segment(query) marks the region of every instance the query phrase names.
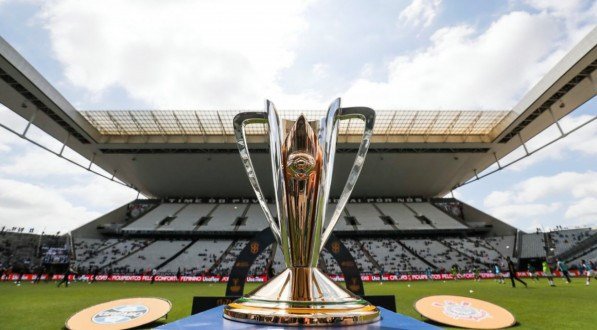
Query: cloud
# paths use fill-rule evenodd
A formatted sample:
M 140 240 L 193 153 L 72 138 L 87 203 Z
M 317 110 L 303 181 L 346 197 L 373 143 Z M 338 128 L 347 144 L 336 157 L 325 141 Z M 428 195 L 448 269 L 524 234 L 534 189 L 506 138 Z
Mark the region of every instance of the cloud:
M 317 64 L 313 65 L 312 70 L 313 75 L 319 79 L 324 79 L 328 77 L 330 68 L 328 64 L 322 63 L 315 63 Z
M 579 219 L 587 221 L 593 221 L 593 224 L 597 218 L 597 198 L 593 197 L 586 197 L 572 204 L 567 210 L 565 214 L 566 219 Z
M 75 206 L 61 195 L 54 189 L 33 184 L 9 179 L 0 178 L 0 185 L 2 188 L 0 191 L 0 224 L 9 227 L 15 226 L 20 227 L 25 226 L 30 227 L 34 227 L 38 230 L 45 228 L 49 231 L 63 231 L 70 230 L 99 216 L 100 213 L 88 210 L 84 207 Z
M 405 9 L 401 11 L 399 15 L 399 19 L 402 23 L 411 25 L 414 27 L 420 26 L 425 27 L 429 27 L 437 15 L 440 6 L 442 1 L 440 0 L 413 0 Z
M 310 1 L 265 1 L 258 3 L 243 1 L 185 1 L 181 2 L 145 1 L 122 1 L 112 0 L 90 3 L 71 0 L 62 0 L 44 4 L 42 15 L 52 43 L 54 53 L 64 68 L 67 79 L 76 86 L 83 87 L 98 96 L 113 87 L 120 87 L 134 98 L 155 107 L 197 108 L 202 107 L 261 107 L 265 98 L 283 94 L 277 82 L 279 72 L 292 64 L 296 56 L 294 51 L 299 35 L 308 25 L 303 13 Z
M 484 32 L 471 25 L 463 24 L 441 28 L 431 35 L 430 46 L 409 55 L 398 56 L 389 61 L 386 67 L 387 75 L 384 80 L 375 80 L 368 77 L 362 77 L 355 80 L 344 95 L 345 102 L 352 104 L 365 104 L 379 108 L 395 107 L 401 108 L 462 109 L 508 109 L 513 107 L 520 99 L 547 71 L 553 67 L 578 40 L 594 27 L 595 14 L 590 14 L 594 21 L 570 26 L 551 11 L 542 11 L 534 14 L 522 11 L 513 11 L 497 18 Z
M 597 172 L 591 171 L 585 172 L 563 172 L 550 176 L 538 176 L 527 179 L 515 185 L 511 189 L 493 191 L 484 199 L 483 204 L 487 209 L 489 213 L 511 224 L 527 230 L 534 228 L 539 224 L 548 226 L 563 225 L 571 226 L 584 225 L 597 225 L 597 204 L 593 203 L 597 194 Z M 561 221 L 565 217 L 566 221 Z
M 81 204 L 95 210 L 100 209 L 108 211 L 122 205 L 135 199 L 137 194 L 135 190 L 97 176 L 94 177 L 84 182 L 77 183 L 63 187 L 57 188 L 57 191 L 63 196 L 69 200 L 78 199 Z
M 21 173 L 12 172 L 14 164 L 2 168 L 0 172 L 0 226 L 22 226 L 35 227 L 40 230 L 44 228 L 53 231 L 62 230 L 71 230 L 96 218 L 101 215 L 135 199 L 136 191 L 105 179 L 83 172 L 71 164 L 54 164 L 58 167 L 50 166 L 53 162 L 48 163 L 49 159 L 57 158 L 50 154 L 27 153 L 26 157 L 18 159 L 18 163 L 28 167 Z M 32 166 L 33 157 L 44 164 L 47 168 Z

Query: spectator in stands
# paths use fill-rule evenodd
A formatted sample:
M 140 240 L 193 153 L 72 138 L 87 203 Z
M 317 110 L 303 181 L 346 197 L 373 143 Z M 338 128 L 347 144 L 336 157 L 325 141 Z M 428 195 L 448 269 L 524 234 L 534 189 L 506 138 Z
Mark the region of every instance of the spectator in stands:
M 546 276 L 548 280 L 550 286 L 555 286 L 554 282 L 553 281 L 553 275 L 547 261 L 543 261 L 542 264 L 542 268 L 544 276 Z
M 509 256 L 507 256 L 506 259 L 508 267 L 509 274 L 510 280 L 511 278 L 512 287 L 514 288 L 516 287 L 515 282 L 515 280 L 520 282 L 526 287 L 524 288 L 528 287 L 527 283 L 522 280 L 517 276 L 516 272 L 516 268 L 514 264 Z
M 581 259 L 582 268 L 583 272 L 586 276 L 586 284 L 587 286 L 590 285 L 590 281 L 592 273 L 592 269 L 588 263 L 583 259 L 582 261 Z
M 559 259 L 557 259 L 557 270 L 559 270 L 566 279 L 567 284 L 568 283 L 571 283 L 571 280 L 569 276 L 568 267 L 565 262 L 564 262 Z

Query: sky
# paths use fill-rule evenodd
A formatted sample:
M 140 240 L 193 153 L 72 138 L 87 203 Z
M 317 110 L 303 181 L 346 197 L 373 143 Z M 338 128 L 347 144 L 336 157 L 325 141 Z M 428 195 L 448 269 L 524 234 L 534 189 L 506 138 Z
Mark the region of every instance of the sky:
M 336 0 L 284 1 L 150 1 L 0 0 L 0 34 L 79 110 L 152 109 L 261 109 L 266 98 L 273 100 L 280 109 L 324 109 L 335 97 L 341 97 L 345 106 L 363 105 L 379 109 L 510 110 L 582 38 L 595 28 L 597 21 L 597 2 L 586 0 L 467 1 L 463 0 L 344 1 Z M 597 227 L 597 128 L 595 121 L 513 166 L 453 191 L 456 198 L 523 230 L 548 229 L 557 225 Z M 136 198 L 136 192 L 78 168 L 0 128 L 0 226 L 35 228 L 36 232 L 69 231 Z M 597 115 L 597 101 L 593 99 L 560 122 L 567 131 Z M 22 130 L 27 123 L 0 105 L 0 123 Z M 557 137 L 559 132 L 553 126 L 528 144 L 532 150 Z M 54 150 L 61 145 L 33 127 L 29 136 Z M 65 155 L 81 163 L 86 162 L 69 149 Z M 508 156 L 511 161 L 522 154 L 521 149 Z

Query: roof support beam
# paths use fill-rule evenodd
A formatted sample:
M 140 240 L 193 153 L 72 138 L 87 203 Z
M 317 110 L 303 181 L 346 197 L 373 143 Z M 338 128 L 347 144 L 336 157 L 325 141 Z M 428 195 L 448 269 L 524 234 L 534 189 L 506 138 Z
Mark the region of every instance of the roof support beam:
M 71 134 L 69 133 L 63 142 L 63 144 L 59 153 L 60 156 L 62 156 L 63 152 L 65 149 L 70 138 Z
M 35 119 L 37 115 L 38 111 L 39 113 L 39 108 L 36 107 L 36 108 L 29 120 L 28 123 L 25 128 L 21 136 L 25 137 L 31 125 Z
M 520 142 L 524 149 L 527 156 L 529 155 L 529 152 L 527 147 L 520 134 L 521 133 L 517 133 L 518 139 L 519 137 Z
M 549 111 L 551 117 L 553 122 L 555 123 L 559 131 L 561 136 L 565 135 L 565 134 L 559 122 L 556 118 L 553 112 L 552 107 L 549 107 L 548 111 Z

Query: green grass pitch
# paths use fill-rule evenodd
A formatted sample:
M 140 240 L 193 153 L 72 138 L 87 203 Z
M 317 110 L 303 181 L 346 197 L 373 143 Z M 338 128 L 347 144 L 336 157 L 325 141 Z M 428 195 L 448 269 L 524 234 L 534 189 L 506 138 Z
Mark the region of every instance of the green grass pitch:
M 511 310 L 520 324 L 515 328 L 524 329 L 589 329 L 597 325 L 597 282 L 592 282 L 590 286 L 585 286 L 584 279 L 577 278 L 570 284 L 566 284 L 560 279 L 556 279 L 557 287 L 549 287 L 545 278 L 538 282 L 529 281 L 529 289 L 519 286 L 515 289 L 511 288 L 509 283 L 501 285 L 492 280 L 485 280 L 478 282 L 467 280 L 456 281 L 414 282 L 401 282 L 367 283 L 365 287 L 366 293 L 372 295 L 395 294 L 398 312 L 421 319 L 412 306 L 417 299 L 430 295 L 443 294 L 467 296 L 489 301 Z M 52 283 L 41 283 L 36 285 L 26 282 L 18 286 L 11 282 L 1 282 L 0 287 L 0 329 L 61 329 L 69 316 L 84 308 L 99 303 L 115 299 L 140 296 L 149 297 L 162 297 L 170 300 L 173 306 L 172 310 L 165 322 L 170 322 L 190 315 L 192 296 L 219 296 L 224 294 L 225 284 L 169 283 L 100 283 L 88 284 L 81 282 L 72 284 L 69 288 L 58 288 Z M 257 285 L 247 285 L 246 291 Z

